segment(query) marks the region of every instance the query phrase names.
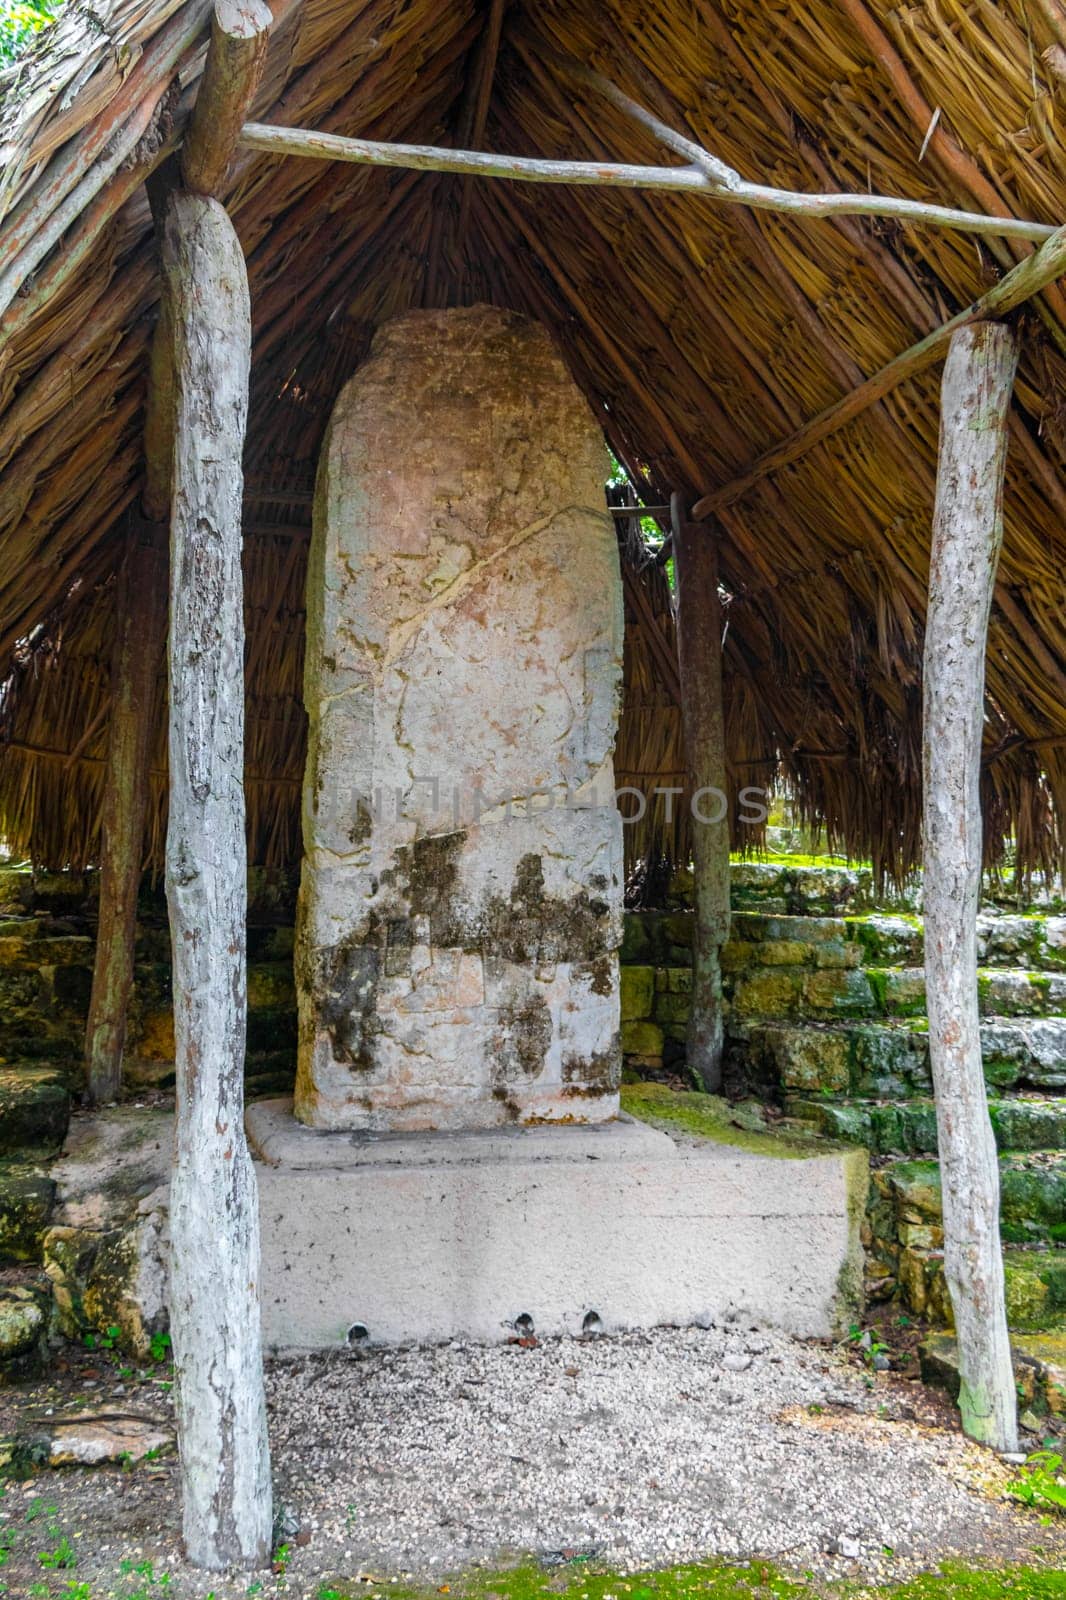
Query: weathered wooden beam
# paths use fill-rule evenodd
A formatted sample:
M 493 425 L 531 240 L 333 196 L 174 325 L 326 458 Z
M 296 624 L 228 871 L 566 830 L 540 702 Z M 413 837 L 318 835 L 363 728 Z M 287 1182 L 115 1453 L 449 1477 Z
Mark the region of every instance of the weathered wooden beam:
M 247 273 L 241 246 L 224 208 L 214 200 L 179 192 L 169 202 L 162 251 L 175 390 L 169 649 L 170 796 L 166 878 L 172 937 L 177 1091 L 176 1147 L 171 1189 L 171 1326 L 179 1379 L 177 1388 L 186 1549 L 191 1562 L 214 1569 L 263 1565 L 270 1555 L 271 1495 L 261 1356 L 257 1185 L 243 1128 L 246 1013 L 246 859 L 244 791 L 244 631 L 241 559 L 242 457 L 247 416 L 251 336 Z
M 732 188 L 712 172 L 722 165 L 699 147 L 685 140 L 700 159 L 684 166 L 668 167 L 551 159 L 358 139 L 304 129 L 248 122 L 240 132 L 239 144 L 244 148 L 275 154 L 426 171 L 460 173 L 518 181 L 696 192 L 717 200 L 810 217 L 864 215 L 885 216 L 913 224 L 945 227 L 979 234 L 1012 235 L 1037 241 L 1049 239 L 1057 232 L 1053 225 L 1007 217 L 990 216 L 901 198 L 857 193 L 800 194 L 737 181 Z
M 149 790 L 148 773 L 149 749 L 156 707 L 156 682 L 163 651 L 166 611 L 166 552 L 154 526 L 134 516 L 117 588 L 110 699 L 110 726 L 103 800 L 98 923 L 93 982 L 85 1040 L 85 1057 L 89 1103 L 108 1104 L 120 1098 L 128 1003 L 133 983 L 137 904 L 143 854 L 145 817 Z
M 976 931 L 982 864 L 980 780 L 988 622 L 1002 537 L 1002 497 L 1007 444 L 1007 419 L 1018 352 L 1015 333 L 1000 323 L 961 328 L 952 339 L 943 377 L 938 480 L 934 515 L 923 672 L 923 844 L 926 987 L 944 1216 L 945 1268 L 958 1338 L 962 1426 L 969 1435 L 1004 1452 L 1017 1449 L 1016 1401 L 1005 1308 L 1004 1277 L 999 1230 L 999 1175 L 996 1145 L 988 1113 L 979 1028 Z
M 708 1093 L 721 1090 L 724 1041 L 724 1022 L 720 949 L 729 937 L 730 917 L 729 823 L 723 699 L 722 616 L 718 585 L 718 547 L 712 532 L 688 522 L 680 494 L 672 496 L 672 531 L 677 589 L 677 628 L 681 707 L 692 822 L 691 826 L 694 918 L 691 1009 L 687 1038 L 687 1061 Z
M 970 324 L 994 316 L 1001 317 L 1038 293 L 1043 287 L 1066 272 L 1066 226 L 964 310 L 907 349 L 872 376 L 751 463 L 741 474 L 699 499 L 692 508 L 692 519 L 703 519 L 736 501 L 757 483 L 796 460 L 903 383 L 929 369 L 945 354 L 956 332 Z
M 182 156 L 182 177 L 187 188 L 195 193 L 217 197 L 221 193 L 240 134 L 260 80 L 268 46 L 272 15 L 264 0 L 215 0 L 208 54 Z

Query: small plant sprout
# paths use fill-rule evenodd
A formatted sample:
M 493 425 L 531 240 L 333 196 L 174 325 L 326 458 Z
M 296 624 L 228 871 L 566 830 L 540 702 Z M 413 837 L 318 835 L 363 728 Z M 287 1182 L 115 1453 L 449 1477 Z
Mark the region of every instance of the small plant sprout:
M 66 1536 L 62 1536 L 54 1550 L 38 1552 L 39 1563 L 46 1568 L 55 1569 L 69 1569 L 77 1566 L 77 1555 Z
M 1054 1450 L 1044 1449 L 1029 1455 L 1018 1476 L 1007 1485 L 1007 1494 L 1029 1507 L 1061 1513 L 1066 1512 L 1066 1466 L 1061 1455 Z

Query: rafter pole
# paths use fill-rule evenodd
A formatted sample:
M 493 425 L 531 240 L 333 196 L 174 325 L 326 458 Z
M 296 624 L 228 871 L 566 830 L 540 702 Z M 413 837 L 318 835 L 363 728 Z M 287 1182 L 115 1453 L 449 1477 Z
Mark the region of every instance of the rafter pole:
M 795 461 L 903 383 L 931 368 L 946 352 L 954 334 L 966 326 L 993 316 L 1003 317 L 1066 272 L 1066 230 L 1065 226 L 972 304 L 891 361 L 864 382 L 751 463 L 745 471 L 726 484 L 700 498 L 692 508 L 692 518 L 700 520 L 733 503 L 757 483 Z
M 926 985 L 944 1217 L 945 1274 L 954 1311 L 961 1383 L 959 1402 L 965 1432 L 1003 1452 L 1017 1450 L 1017 1410 L 1005 1305 L 1004 1273 L 999 1228 L 999 1173 L 996 1144 L 988 1112 L 979 1027 L 976 934 L 982 863 L 980 782 L 988 624 L 1002 535 L 1002 497 L 1008 434 L 1006 423 L 1018 353 L 1016 334 L 1003 324 L 984 323 L 955 332 L 945 367 L 923 667 L 923 866 Z
M 945 227 L 982 235 L 1011 235 L 1039 242 L 1055 234 L 1053 225 L 1009 217 L 992 216 L 900 198 L 856 193 L 801 194 L 738 181 L 736 187 L 711 174 L 723 164 L 693 144 L 700 159 L 684 166 L 666 167 L 550 159 L 358 139 L 304 129 L 248 122 L 241 131 L 239 142 L 243 148 L 274 154 L 540 183 L 604 186 L 693 192 L 721 201 L 810 217 L 867 215 L 891 217 L 910 224 Z

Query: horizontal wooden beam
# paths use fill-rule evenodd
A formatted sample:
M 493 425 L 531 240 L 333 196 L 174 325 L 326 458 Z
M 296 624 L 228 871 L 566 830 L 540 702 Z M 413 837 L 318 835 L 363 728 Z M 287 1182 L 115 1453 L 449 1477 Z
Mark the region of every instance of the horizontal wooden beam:
M 1066 272 L 1066 227 L 1062 228 L 971 305 L 916 343 L 838 401 L 814 417 L 781 442 L 755 459 L 742 473 L 697 501 L 690 514 L 693 520 L 702 520 L 734 502 L 760 481 L 794 461 L 868 409 L 903 382 L 925 371 L 945 355 L 952 336 L 962 326 L 981 320 L 1003 317 Z
M 885 216 L 911 224 L 944 227 L 980 234 L 1012 235 L 1037 241 L 1050 238 L 1057 232 L 1053 225 L 1007 217 L 996 217 L 899 198 L 856 193 L 802 194 L 742 182 L 730 187 L 716 173 L 721 164 L 693 144 L 701 162 L 671 167 L 550 159 L 356 139 L 298 128 L 248 123 L 240 130 L 240 146 L 264 153 L 539 183 L 685 191 L 721 201 L 812 217 L 851 215 Z

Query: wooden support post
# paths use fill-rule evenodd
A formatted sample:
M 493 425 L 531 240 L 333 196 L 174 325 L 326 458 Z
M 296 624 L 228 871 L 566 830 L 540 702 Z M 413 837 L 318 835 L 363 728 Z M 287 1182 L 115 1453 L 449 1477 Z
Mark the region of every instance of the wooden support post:
M 98 927 L 92 992 L 86 1034 L 85 1052 L 88 1098 L 92 1104 L 110 1103 L 119 1098 L 129 999 L 133 981 L 137 902 L 141 872 L 148 787 L 149 746 L 156 706 L 156 681 L 162 653 L 166 612 L 166 555 L 156 527 L 135 517 L 117 587 L 111 682 L 110 727 L 103 803 Z
M 709 1093 L 721 1089 L 724 1036 L 720 950 L 728 938 L 730 919 L 730 837 L 727 794 L 722 676 L 722 618 L 718 590 L 718 550 L 712 529 L 688 522 L 680 495 L 672 495 L 671 512 L 677 591 L 677 626 L 681 705 L 692 821 L 691 831 L 694 890 L 693 985 L 687 1044 L 687 1063 Z
M 218 197 L 223 190 L 238 136 L 260 80 L 268 44 L 271 13 L 264 0 L 216 0 L 210 45 L 189 131 L 183 146 L 181 167 L 184 184 L 194 193 Z
M 1003 324 L 983 323 L 961 329 L 952 338 L 943 376 L 939 458 L 924 654 L 923 809 L 925 956 L 930 1051 L 935 1095 L 945 1234 L 945 1272 L 954 1312 L 961 1378 L 960 1405 L 963 1427 L 970 1436 L 1005 1452 L 1017 1449 L 1016 1401 L 1005 1309 L 1004 1276 L 999 1229 L 999 1176 L 996 1146 L 988 1112 L 979 1030 L 976 933 L 982 862 L 982 826 L 979 789 L 988 621 L 1002 536 L 1002 500 L 1010 400 L 1018 353 L 1015 333 Z
M 170 803 L 166 874 L 172 936 L 177 1088 L 176 1151 L 171 1187 L 171 1323 L 175 1357 L 186 1549 L 191 1562 L 214 1569 L 263 1565 L 269 1558 L 272 1512 L 261 1354 L 257 1185 L 243 1127 L 246 1014 L 246 859 L 244 791 L 244 630 L 241 563 L 242 457 L 247 414 L 251 332 L 246 264 L 239 241 L 224 208 L 213 200 L 177 191 L 169 202 L 162 253 L 171 337 L 175 411 L 169 643 Z

